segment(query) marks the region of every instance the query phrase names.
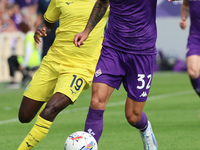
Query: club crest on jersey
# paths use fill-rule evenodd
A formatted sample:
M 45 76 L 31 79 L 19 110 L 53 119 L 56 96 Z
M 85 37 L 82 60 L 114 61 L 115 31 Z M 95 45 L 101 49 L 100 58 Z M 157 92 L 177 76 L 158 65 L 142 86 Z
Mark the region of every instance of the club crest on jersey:
M 97 77 L 101 75 L 102 73 L 101 69 L 98 69 L 95 73 L 95 77 Z
M 27 91 L 28 89 L 31 85 L 30 84 L 28 85 L 27 86 L 25 90 Z

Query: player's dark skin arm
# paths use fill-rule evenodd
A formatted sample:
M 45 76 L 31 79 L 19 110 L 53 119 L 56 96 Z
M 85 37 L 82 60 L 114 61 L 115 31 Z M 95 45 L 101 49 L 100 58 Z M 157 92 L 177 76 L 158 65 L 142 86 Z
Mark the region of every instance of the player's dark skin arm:
M 90 33 L 100 20 L 102 19 L 106 12 L 109 5 L 109 0 L 97 0 L 97 1 L 94 6 L 89 19 L 86 26 L 84 31 L 75 35 L 74 39 L 74 43 L 76 47 L 79 47 L 84 44 L 83 42 L 87 39 Z
M 35 32 L 34 37 L 36 43 L 40 43 L 41 41 L 40 37 L 44 37 L 48 35 L 51 31 L 55 23 L 50 23 L 45 20 L 43 20 L 43 22 L 39 24 Z

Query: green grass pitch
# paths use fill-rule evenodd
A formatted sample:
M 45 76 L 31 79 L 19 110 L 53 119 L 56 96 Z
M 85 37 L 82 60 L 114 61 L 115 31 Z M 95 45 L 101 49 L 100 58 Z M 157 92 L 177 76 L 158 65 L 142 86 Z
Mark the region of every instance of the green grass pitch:
M 152 85 L 149 96 L 145 106 L 144 110 L 151 122 L 158 144 L 159 150 L 200 150 L 200 121 L 199 117 L 200 111 L 200 99 L 193 90 L 186 72 L 180 73 L 166 72 L 154 73 Z M 104 128 L 102 136 L 99 142 L 99 150 L 143 150 L 142 142 L 138 131 L 127 123 L 124 113 L 124 105 L 126 97 L 126 93 L 123 88 L 123 85 L 119 90 L 115 90 L 109 101 L 104 114 Z M 35 118 L 31 123 L 26 124 L 22 124 L 17 120 L 18 111 L 24 89 L 14 90 L 9 90 L 5 88 L 5 84 L 1 82 L 0 87 L 0 150 L 16 150 L 35 122 Z M 37 150 L 63 150 L 65 139 L 66 141 L 67 136 L 76 131 L 83 130 L 91 95 L 91 88 L 82 93 L 75 104 L 66 108 L 63 112 L 58 115 L 50 129 L 50 130 L 45 139 L 34 148 Z

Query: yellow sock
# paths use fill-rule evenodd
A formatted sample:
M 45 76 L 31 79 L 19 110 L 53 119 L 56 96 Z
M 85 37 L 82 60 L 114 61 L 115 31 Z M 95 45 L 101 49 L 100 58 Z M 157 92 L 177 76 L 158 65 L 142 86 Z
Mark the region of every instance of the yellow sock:
M 40 141 L 44 139 L 49 130 L 49 129 L 52 124 L 53 123 L 49 121 L 44 119 L 39 116 L 38 116 L 37 120 L 35 124 L 31 130 L 25 138 L 19 147 L 18 150 L 30 150 L 36 146 Z

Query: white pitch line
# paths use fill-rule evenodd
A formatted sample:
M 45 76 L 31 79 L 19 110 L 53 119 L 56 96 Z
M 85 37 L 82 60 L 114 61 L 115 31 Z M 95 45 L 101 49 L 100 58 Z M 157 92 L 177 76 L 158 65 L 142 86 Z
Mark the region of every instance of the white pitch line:
M 186 95 L 193 94 L 194 92 L 194 90 L 187 90 L 189 91 L 184 91 L 172 93 L 164 94 L 155 96 L 151 96 L 147 98 L 149 99 L 146 101 L 150 100 L 153 101 L 151 100 L 155 100 L 159 99 L 172 97 Z
M 13 118 L 15 119 L 4 120 L 6 121 L 0 121 L 0 125 L 5 124 L 16 122 L 18 121 L 18 118 Z
M 193 90 L 189 90 L 187 91 L 177 92 L 173 93 L 165 94 L 154 96 L 149 96 L 147 101 L 150 101 L 160 99 L 173 97 L 177 96 L 180 96 L 192 94 L 195 92 Z M 84 107 L 78 108 L 67 110 L 62 111 L 61 113 L 67 113 L 76 112 L 82 110 L 88 110 L 89 105 L 88 107 Z M 125 103 L 125 99 L 124 101 L 109 103 L 108 102 L 107 107 L 111 107 L 115 106 L 124 105 Z M 11 119 L 2 121 L 0 121 L 0 125 L 11 123 L 18 122 L 18 119 L 16 118 Z

